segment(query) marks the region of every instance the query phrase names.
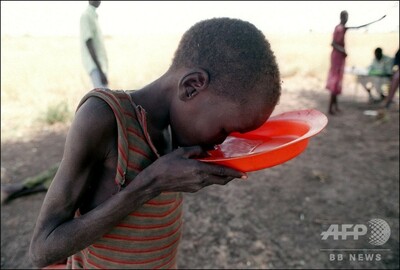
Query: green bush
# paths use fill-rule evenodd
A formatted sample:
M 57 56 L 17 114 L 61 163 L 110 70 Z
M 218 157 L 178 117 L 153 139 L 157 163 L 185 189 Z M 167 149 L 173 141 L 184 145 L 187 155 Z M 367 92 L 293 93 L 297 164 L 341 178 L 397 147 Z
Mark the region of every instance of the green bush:
M 69 119 L 70 115 L 70 114 L 67 103 L 65 102 L 61 102 L 55 105 L 50 105 L 47 109 L 46 113 L 45 114 L 44 120 L 46 123 L 51 125 L 59 122 L 60 123 L 64 123 Z

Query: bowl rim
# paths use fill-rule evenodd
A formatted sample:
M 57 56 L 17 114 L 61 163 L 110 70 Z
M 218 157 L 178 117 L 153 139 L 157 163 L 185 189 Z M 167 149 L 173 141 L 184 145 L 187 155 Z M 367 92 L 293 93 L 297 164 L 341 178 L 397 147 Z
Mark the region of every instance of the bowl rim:
M 210 162 L 233 161 L 238 159 L 242 159 L 249 158 L 271 152 L 277 151 L 279 150 L 300 142 L 301 141 L 308 139 L 318 134 L 326 127 L 328 123 L 328 119 L 326 115 L 319 111 L 315 109 L 306 109 L 304 110 L 295 110 L 282 113 L 270 117 L 260 128 L 264 125 L 271 122 L 285 121 L 286 122 L 290 121 L 291 122 L 307 123 L 310 127 L 308 131 L 301 136 L 284 144 L 280 145 L 275 148 L 259 152 L 247 154 L 246 155 L 231 157 L 225 157 L 219 158 L 207 157 L 199 159 L 201 161 Z M 235 137 L 235 133 L 231 133 L 228 137 L 230 136 Z M 247 132 L 250 133 L 256 131 L 257 129 Z M 240 135 L 247 134 L 245 133 Z

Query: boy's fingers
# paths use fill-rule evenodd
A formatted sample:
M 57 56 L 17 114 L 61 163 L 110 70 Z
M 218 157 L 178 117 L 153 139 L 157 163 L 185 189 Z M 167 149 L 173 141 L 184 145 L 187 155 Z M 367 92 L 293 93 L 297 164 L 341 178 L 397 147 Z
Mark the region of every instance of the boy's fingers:
M 188 158 L 195 156 L 201 156 L 199 155 L 204 154 L 204 151 L 202 147 L 198 146 L 192 146 L 190 147 L 183 147 L 179 148 L 179 151 L 182 156 Z
M 226 177 L 220 177 L 214 176 L 216 177 L 212 177 L 210 180 L 206 181 L 209 183 L 207 184 L 212 184 L 225 185 L 234 179 L 235 179 L 234 177 L 230 177 L 224 176 Z
M 246 174 L 244 173 L 228 167 L 220 165 L 208 164 L 203 164 L 208 168 L 204 169 L 211 174 L 214 175 L 224 177 L 228 177 L 241 178 L 246 176 Z

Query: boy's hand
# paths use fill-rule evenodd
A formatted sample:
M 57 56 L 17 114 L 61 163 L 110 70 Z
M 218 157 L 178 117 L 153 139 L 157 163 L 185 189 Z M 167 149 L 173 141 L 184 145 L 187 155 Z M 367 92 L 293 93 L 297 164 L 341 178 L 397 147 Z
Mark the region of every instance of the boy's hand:
M 144 179 L 150 179 L 148 188 L 158 192 L 174 191 L 177 192 L 196 192 L 204 187 L 214 184 L 225 185 L 233 179 L 236 178 L 247 178 L 246 174 L 225 166 L 207 163 L 199 161 L 192 158 L 205 154 L 204 150 L 199 146 L 195 146 L 193 147 L 188 147 L 180 148 L 162 157 L 157 160 L 143 171 L 139 174 L 144 174 Z

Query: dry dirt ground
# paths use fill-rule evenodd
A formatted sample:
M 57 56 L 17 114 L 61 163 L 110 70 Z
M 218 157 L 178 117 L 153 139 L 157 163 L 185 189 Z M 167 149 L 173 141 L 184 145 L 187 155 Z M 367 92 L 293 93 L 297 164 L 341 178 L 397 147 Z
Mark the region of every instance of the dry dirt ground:
M 389 119 L 380 120 L 363 114 L 364 111 L 377 108 L 367 104 L 365 93 L 359 92 L 354 96 L 353 88 L 348 86 L 339 100 L 343 110 L 342 116 L 329 117 L 329 123 L 325 130 L 310 140 L 309 146 L 300 156 L 281 165 L 268 169 L 250 173 L 247 181 L 235 180 L 225 186 L 211 186 L 195 194 L 185 194 L 183 233 L 178 264 L 179 268 L 319 268 L 357 268 L 384 269 L 399 268 L 399 112 L 397 104 L 389 113 Z M 59 126 L 40 132 L 37 136 L 20 141 L 2 143 L 1 154 L 2 183 L 17 182 L 28 176 L 36 174 L 60 160 L 68 127 Z M 1 269 L 32 268 L 28 255 L 29 242 L 35 222 L 45 194 L 39 193 L 17 199 L 1 207 Z M 328 94 L 320 81 L 299 79 L 284 81 L 282 99 L 275 112 L 312 108 L 326 112 Z M 373 246 L 367 241 L 371 231 L 356 240 L 350 236 L 345 240 L 321 240 L 321 234 L 332 224 L 363 224 L 368 227 L 368 221 L 374 218 L 384 219 L 390 226 L 391 234 L 389 239 L 383 246 Z

